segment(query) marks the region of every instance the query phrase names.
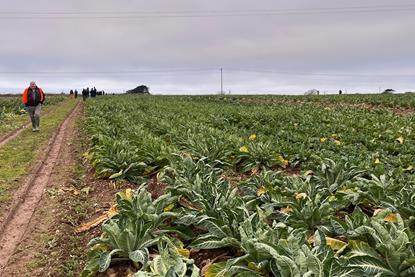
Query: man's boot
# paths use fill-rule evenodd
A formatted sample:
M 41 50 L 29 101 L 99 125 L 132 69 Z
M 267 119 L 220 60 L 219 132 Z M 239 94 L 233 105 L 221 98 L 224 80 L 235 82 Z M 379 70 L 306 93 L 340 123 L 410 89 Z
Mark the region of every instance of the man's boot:
M 40 127 L 40 117 L 39 116 L 35 116 L 35 126 L 36 124 L 35 130 L 38 131 L 40 130 L 39 125 Z
M 31 118 L 32 127 L 32 131 L 35 132 L 36 130 L 36 125 L 37 127 L 36 123 L 36 119 L 35 118 Z

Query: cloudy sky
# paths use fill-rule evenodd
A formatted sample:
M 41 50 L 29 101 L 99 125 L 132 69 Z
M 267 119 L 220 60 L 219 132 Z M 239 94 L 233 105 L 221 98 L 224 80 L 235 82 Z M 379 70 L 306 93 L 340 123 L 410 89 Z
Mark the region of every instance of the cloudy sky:
M 34 79 L 47 91 L 56 92 L 91 86 L 111 92 L 121 92 L 141 84 L 147 84 L 152 92 L 165 94 L 216 93 L 220 91 L 220 68 L 223 68 L 223 87 L 226 92 L 237 93 L 264 93 L 295 94 L 313 88 L 330 93 L 341 89 L 348 92 L 376 92 L 380 89 L 393 88 L 399 91 L 415 90 L 415 4 L 413 0 L 312 0 L 260 0 L 211 0 L 207 1 L 187 0 L 73 0 L 69 1 L 31 0 L 0 0 L 0 92 L 18 92 Z

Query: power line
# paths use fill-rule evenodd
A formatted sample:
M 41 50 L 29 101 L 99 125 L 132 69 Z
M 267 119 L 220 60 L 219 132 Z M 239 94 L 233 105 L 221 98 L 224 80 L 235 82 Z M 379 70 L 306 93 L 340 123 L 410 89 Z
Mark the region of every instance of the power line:
M 415 4 L 396 4 L 394 5 L 381 5 L 363 6 L 331 7 L 309 8 L 291 8 L 269 9 L 255 9 L 233 10 L 207 10 L 203 11 L 199 10 L 175 11 L 0 11 L 0 14 L 6 14 L 41 15 L 66 14 L 75 15 L 80 14 L 84 15 L 101 14 L 151 14 L 149 15 L 158 14 L 196 14 L 200 13 L 204 14 L 209 13 L 238 13 L 255 12 L 259 13 L 278 12 L 287 12 L 310 11 L 318 11 L 345 10 L 380 9 L 407 8 L 414 8 Z
M 114 71 L 0 71 L 0 75 L 4 75 L 8 76 L 13 75 L 32 75 L 46 77 L 75 77 L 79 75 L 89 76 L 94 75 L 92 76 L 125 75 L 142 75 L 153 74 L 157 75 L 194 74 L 208 72 L 214 73 L 217 72 L 218 68 L 189 68 L 185 69 L 164 69 L 150 70 L 128 71 L 122 71 L 118 70 Z M 289 71 L 281 71 L 265 70 L 251 69 L 235 68 L 229 67 L 231 68 L 220 68 L 221 77 L 225 69 L 228 72 L 252 73 L 256 74 L 277 75 L 290 75 L 305 78 L 310 78 L 319 77 L 319 80 L 331 80 L 329 79 L 322 79 L 323 77 L 332 78 L 376 78 L 386 79 L 390 78 L 405 79 L 405 78 L 414 79 L 415 74 L 384 74 L 380 75 L 376 74 L 366 74 L 344 73 L 319 73 L 311 72 Z
M 401 75 L 392 74 L 374 75 L 363 74 L 341 73 L 334 73 L 336 74 L 328 73 L 324 73 L 302 72 L 296 72 L 282 71 L 260 70 L 241 69 L 231 68 L 227 68 L 228 71 L 240 72 L 253 73 L 283 75 L 293 75 L 298 76 L 296 75 L 308 76 L 306 75 L 312 76 L 335 77 L 351 77 L 374 78 L 409 78 L 413 79 L 415 75 L 415 74 Z
M 29 11 L 25 12 L 7 11 L 0 12 L 0 19 L 132 19 L 155 18 L 192 18 L 215 17 L 233 17 L 256 16 L 301 15 L 328 14 L 370 13 L 389 12 L 411 12 L 415 11 L 415 4 L 399 4 L 395 5 L 360 6 L 342 7 L 308 8 L 253 10 L 219 10 L 197 11 L 114 11 L 108 12 L 104 11 L 96 12 L 88 12 L 78 11 L 74 12 L 66 11 L 49 11 L 44 12 L 38 11 Z
M 77 74 L 85 75 L 89 74 L 106 75 L 112 74 L 121 75 L 130 75 L 161 73 L 192 73 L 211 71 L 216 71 L 218 68 L 194 68 L 192 69 L 173 69 L 151 70 L 129 71 L 0 71 L 0 74 L 7 75 L 24 75 L 28 74 L 45 75 L 79 75 Z

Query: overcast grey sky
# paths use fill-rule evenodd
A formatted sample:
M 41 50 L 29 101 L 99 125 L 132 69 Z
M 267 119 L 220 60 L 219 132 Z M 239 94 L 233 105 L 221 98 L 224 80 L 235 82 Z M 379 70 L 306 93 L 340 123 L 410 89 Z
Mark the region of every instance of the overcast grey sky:
M 147 84 L 153 92 L 169 94 L 178 93 L 218 92 L 220 88 L 220 67 L 224 70 L 224 90 L 234 93 L 301 93 L 312 88 L 332 92 L 342 89 L 351 92 L 377 92 L 379 88 L 392 88 L 402 91 L 415 90 L 415 1 L 353 0 L 293 0 L 289 1 L 269 0 L 255 1 L 249 0 L 212 0 L 208 1 L 186 0 L 73 0 L 69 1 L 15 0 L 0 0 L 0 92 L 17 92 L 27 86 L 30 80 L 36 80 L 46 91 L 53 92 L 95 85 L 99 89 L 121 92 L 141 84 Z

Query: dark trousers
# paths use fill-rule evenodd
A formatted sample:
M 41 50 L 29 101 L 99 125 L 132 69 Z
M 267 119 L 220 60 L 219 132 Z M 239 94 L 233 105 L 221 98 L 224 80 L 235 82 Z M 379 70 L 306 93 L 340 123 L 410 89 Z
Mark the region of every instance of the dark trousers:
M 40 122 L 40 116 L 41 108 L 41 104 L 36 105 L 38 106 L 28 106 L 27 108 L 31 121 L 33 129 L 34 128 L 39 128 Z

